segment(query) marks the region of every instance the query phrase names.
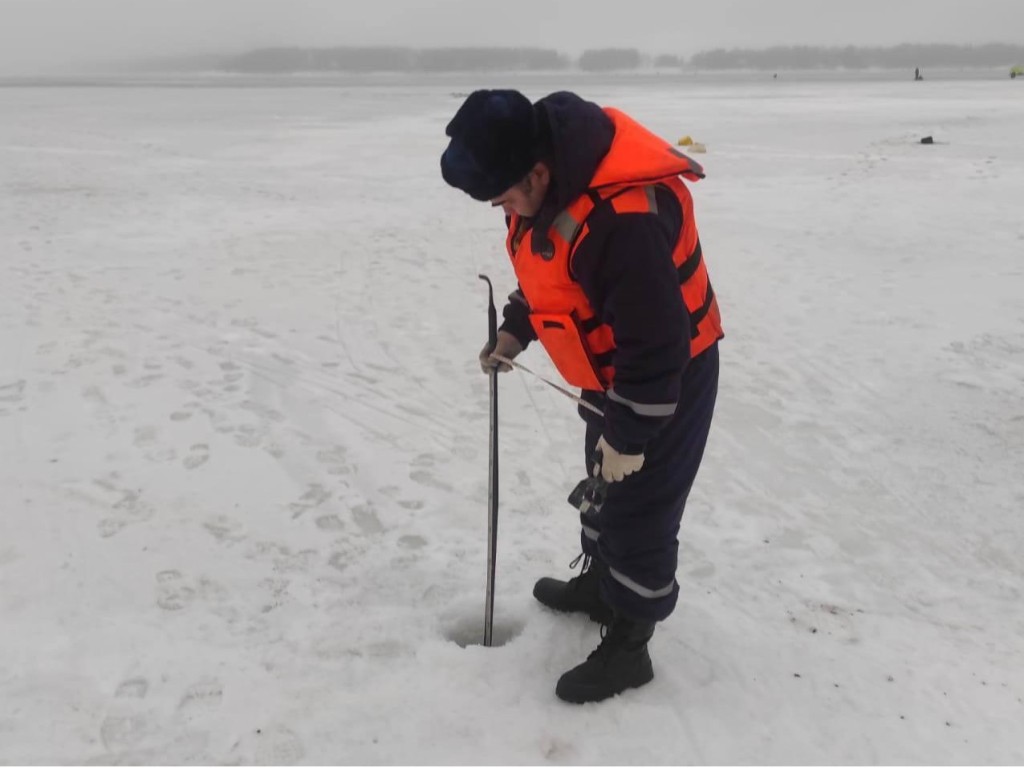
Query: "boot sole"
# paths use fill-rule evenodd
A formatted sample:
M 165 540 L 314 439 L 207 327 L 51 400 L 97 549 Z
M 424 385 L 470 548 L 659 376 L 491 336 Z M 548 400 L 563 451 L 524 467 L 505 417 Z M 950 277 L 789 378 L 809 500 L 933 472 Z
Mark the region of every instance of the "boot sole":
M 646 679 L 632 683 L 617 691 L 608 692 L 595 689 L 575 689 L 565 690 L 560 681 L 555 690 L 556 696 L 561 700 L 567 703 L 578 705 L 589 703 L 598 703 L 621 694 L 628 690 L 639 688 L 651 682 L 654 677 L 652 669 L 649 677 L 645 675 Z

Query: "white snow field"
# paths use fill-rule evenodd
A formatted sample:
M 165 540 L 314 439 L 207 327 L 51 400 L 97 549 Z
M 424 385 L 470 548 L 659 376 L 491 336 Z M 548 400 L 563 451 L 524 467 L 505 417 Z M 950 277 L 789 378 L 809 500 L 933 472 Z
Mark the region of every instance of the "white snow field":
M 1024 85 L 1005 79 L 794 79 L 746 78 L 533 78 L 268 82 L 213 80 L 114 87 L 0 87 L 0 763 L 938 763 L 1024 763 L 1024 521 Z M 501 489 L 496 615 L 500 648 L 479 647 L 482 626 L 486 563 L 488 387 L 475 358 L 486 337 L 486 271 L 502 297 L 513 288 L 499 213 L 443 185 L 438 169 L 446 123 L 471 88 L 519 86 L 533 99 L 563 87 L 628 111 L 672 142 L 687 133 L 707 145 L 707 179 L 693 187 L 706 257 L 726 324 L 717 422 L 680 532 L 680 606 L 652 639 L 655 682 L 602 704 L 573 707 L 554 698 L 554 681 L 598 643 L 597 625 L 544 610 L 530 596 L 536 577 L 562 574 L 579 550 L 577 516 L 565 498 L 583 472 L 582 426 L 570 401 L 518 371 L 500 377 Z M 521 359 L 544 374 L 553 372 L 539 346 Z

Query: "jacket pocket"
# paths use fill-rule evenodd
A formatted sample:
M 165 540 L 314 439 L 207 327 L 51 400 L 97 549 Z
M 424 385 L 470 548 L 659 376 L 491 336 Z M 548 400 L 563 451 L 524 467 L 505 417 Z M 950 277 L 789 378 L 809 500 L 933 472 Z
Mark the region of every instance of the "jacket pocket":
M 531 313 L 530 320 L 538 338 L 545 348 L 556 367 L 568 384 L 584 389 L 602 391 L 605 387 L 597 372 L 592 355 L 585 342 L 581 327 L 575 315 L 565 314 Z

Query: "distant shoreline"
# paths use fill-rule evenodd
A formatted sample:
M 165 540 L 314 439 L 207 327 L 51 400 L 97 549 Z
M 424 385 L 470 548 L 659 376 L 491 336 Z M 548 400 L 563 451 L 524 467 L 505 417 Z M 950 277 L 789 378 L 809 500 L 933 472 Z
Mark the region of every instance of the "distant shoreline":
M 1006 70 L 1024 65 L 1024 44 L 987 43 L 982 45 L 906 44 L 884 47 L 777 46 L 758 49 L 717 49 L 701 51 L 688 57 L 669 53 L 653 54 L 633 48 L 589 49 L 574 57 L 554 49 L 523 47 L 452 47 L 448 48 L 366 47 L 264 47 L 233 54 L 210 54 L 153 58 L 137 61 L 98 61 L 53 67 L 46 71 L 0 72 L 0 77 L 70 78 L 103 76 L 230 75 L 247 76 L 450 76 L 454 75 L 504 77 L 523 74 L 616 75 L 743 73 L 795 74 L 906 71 L 957 71 Z
M 61 74 L 0 76 L 0 88 L 318 88 L 373 86 L 460 85 L 483 87 L 526 87 L 531 83 L 609 83 L 652 82 L 685 84 L 803 82 L 913 82 L 913 70 L 893 68 L 780 70 L 776 73 L 765 70 L 747 70 L 661 69 L 650 68 L 625 71 L 587 72 L 573 69 L 538 71 L 416 73 L 412 72 L 336 72 L 234 73 L 215 70 L 131 73 L 98 71 Z M 925 82 L 972 81 L 1009 81 L 1009 71 L 999 67 L 935 67 L 921 70 Z

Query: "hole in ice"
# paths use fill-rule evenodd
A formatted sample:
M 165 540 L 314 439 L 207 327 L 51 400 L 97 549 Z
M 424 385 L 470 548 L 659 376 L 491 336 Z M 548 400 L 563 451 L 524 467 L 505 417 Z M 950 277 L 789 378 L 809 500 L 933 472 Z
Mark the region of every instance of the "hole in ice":
M 483 610 L 476 614 L 450 620 L 444 634 L 447 639 L 464 648 L 470 646 L 482 646 L 484 639 L 484 621 Z M 524 622 L 519 619 L 495 616 L 492 629 L 492 640 L 491 647 L 498 647 L 504 645 L 513 640 L 521 634 L 525 626 Z

